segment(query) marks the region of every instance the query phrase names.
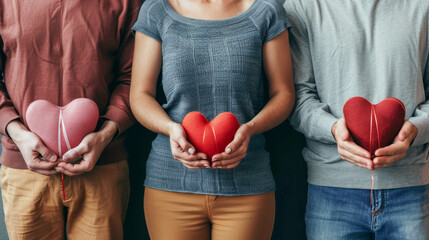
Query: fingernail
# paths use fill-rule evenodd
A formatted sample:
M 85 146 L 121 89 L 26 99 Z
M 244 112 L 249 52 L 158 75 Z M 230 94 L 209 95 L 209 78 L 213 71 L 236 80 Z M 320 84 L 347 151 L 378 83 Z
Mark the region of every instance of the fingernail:
M 216 168 L 222 169 L 224 167 L 222 166 L 216 166 Z
M 210 165 L 206 164 L 203 165 L 207 168 L 210 168 Z
M 231 153 L 232 149 L 231 151 L 231 148 L 227 148 L 226 151 L 227 153 Z
M 190 148 L 188 149 L 188 153 L 192 155 L 193 154 L 195 153 L 194 149 Z
M 57 158 L 54 154 L 54 156 L 51 156 L 49 160 L 52 162 L 54 162 L 58 159 Z

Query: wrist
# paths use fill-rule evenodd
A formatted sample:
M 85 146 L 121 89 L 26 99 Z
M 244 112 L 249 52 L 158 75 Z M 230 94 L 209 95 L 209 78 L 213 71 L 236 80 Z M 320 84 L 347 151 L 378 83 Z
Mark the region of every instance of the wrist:
M 168 123 L 166 128 L 167 130 L 167 136 L 170 137 L 175 128 L 179 125 L 181 126 L 181 125 L 175 122 L 172 121 Z
M 23 133 L 28 131 L 28 129 L 18 120 L 12 120 L 6 127 L 6 131 L 9 137 L 15 142 L 20 141 L 22 134 Z
M 118 127 L 116 123 L 110 120 L 108 120 L 104 122 L 101 128 L 97 133 L 101 136 L 101 141 L 105 143 L 105 145 L 106 145 L 111 142 L 111 141 L 117 132 L 118 131 Z
M 256 128 L 255 125 L 255 123 L 251 121 L 248 122 L 243 125 L 246 125 L 248 129 L 248 132 L 249 136 L 252 136 L 256 134 L 257 132 L 255 128 Z

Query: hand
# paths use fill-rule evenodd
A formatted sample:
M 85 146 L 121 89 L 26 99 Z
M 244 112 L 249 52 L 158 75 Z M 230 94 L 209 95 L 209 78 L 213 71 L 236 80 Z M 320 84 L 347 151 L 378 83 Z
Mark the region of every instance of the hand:
M 242 159 L 246 156 L 249 142 L 252 135 L 251 130 L 248 124 L 242 124 L 239 128 L 235 134 L 233 141 L 225 147 L 225 152 L 220 153 L 213 156 L 212 161 L 213 161 L 212 166 L 214 168 L 230 169 L 238 166 Z
M 171 151 L 174 158 L 182 163 L 186 167 L 190 169 L 210 168 L 210 164 L 207 160 L 207 155 L 203 153 L 195 153 L 195 149 L 187 140 L 186 132 L 180 124 L 175 123 L 171 123 L 169 132 Z
M 373 161 L 371 160 L 371 156 L 369 152 L 356 144 L 351 137 L 349 132 L 344 118 L 342 118 L 333 125 L 332 129 L 332 133 L 337 142 L 338 152 L 343 160 L 347 161 L 355 165 L 360 167 L 365 168 L 372 170 L 373 168 Z
M 117 124 L 111 121 L 106 121 L 98 132 L 91 133 L 86 136 L 85 137 L 78 146 L 68 151 L 63 155 L 62 160 L 55 169 L 59 172 L 63 173 L 69 176 L 79 175 L 83 173 L 91 171 L 94 167 L 104 149 L 111 141 L 113 137 L 117 130 Z
M 374 167 L 375 169 L 382 168 L 390 165 L 405 157 L 410 146 L 416 136 L 418 131 L 416 127 L 409 121 L 406 119 L 401 129 L 391 145 L 375 150 Z
M 52 151 L 47 148 L 39 137 L 35 134 L 27 130 L 23 124 L 17 120 L 14 120 L 7 125 L 7 131 L 9 135 L 17 146 L 20 151 L 29 170 L 45 175 L 53 175 L 57 173 L 54 168 L 57 163 L 58 158 Z M 46 160 L 42 160 L 42 158 Z

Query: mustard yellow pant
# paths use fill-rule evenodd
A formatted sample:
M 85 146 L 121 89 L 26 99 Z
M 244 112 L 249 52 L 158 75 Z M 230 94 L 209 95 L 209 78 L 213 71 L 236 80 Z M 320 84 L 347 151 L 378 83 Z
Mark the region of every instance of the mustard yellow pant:
M 20 239 L 48 240 L 64 239 L 64 226 L 66 226 L 68 238 L 72 240 L 89 239 L 123 239 L 123 222 L 126 213 L 129 197 L 129 183 L 128 166 L 125 160 L 115 163 L 97 166 L 90 172 L 74 177 L 64 176 L 66 200 L 64 201 L 60 174 L 52 176 L 46 176 L 27 170 L 9 168 L 5 166 L 1 166 L 1 185 L 7 231 L 11 240 Z M 68 209 L 68 217 L 64 218 L 64 208 Z
M 275 198 L 273 192 L 264 194 L 251 195 L 245 196 L 224 196 L 202 195 L 186 193 L 169 192 L 146 187 L 144 197 L 144 203 L 145 217 L 150 236 L 152 240 L 248 240 L 270 240 L 274 222 L 275 206 Z

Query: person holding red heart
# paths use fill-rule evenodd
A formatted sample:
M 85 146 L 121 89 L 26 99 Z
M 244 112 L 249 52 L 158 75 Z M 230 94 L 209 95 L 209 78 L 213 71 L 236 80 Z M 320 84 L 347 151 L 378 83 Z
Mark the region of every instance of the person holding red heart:
M 150 237 L 154 239 L 270 239 L 274 221 L 274 195 L 275 185 L 269 162 L 269 154 L 264 150 L 265 140 L 261 133 L 270 129 L 284 121 L 294 106 L 294 91 L 287 30 L 290 26 L 283 7 L 274 0 L 231 0 L 209 1 L 169 0 L 148 0 L 143 4 L 138 19 L 133 28 L 137 32 L 130 95 L 131 108 L 137 120 L 144 126 L 158 134 L 152 144 L 152 149 L 147 161 L 144 201 L 145 215 Z M 217 120 L 228 118 L 232 112 L 240 124 L 232 139 L 224 148 L 218 149 L 222 144 L 205 148 L 206 140 L 217 144 L 216 138 L 222 136 L 219 132 L 223 125 Z M 202 125 L 207 126 L 200 131 L 201 135 L 192 138 L 202 140 L 200 149 L 214 149 L 214 155 L 209 159 L 212 152 L 200 152 L 189 142 L 187 134 L 181 124 L 186 115 L 191 112 L 200 112 L 184 124 L 189 131 Z M 166 100 L 160 104 L 157 100 L 157 87 L 162 87 Z M 264 84 L 267 80 L 269 100 L 265 104 L 264 95 Z M 157 86 L 159 73 L 163 78 Z M 235 126 L 234 120 L 225 124 Z M 195 117 L 203 120 L 195 122 Z M 205 125 L 212 120 L 212 125 Z
M 306 212 L 307 239 L 369 239 L 418 239 L 429 240 L 429 52 L 429 1 L 349 0 L 344 1 L 330 0 L 287 0 L 284 6 L 293 25 L 290 39 L 296 91 L 296 107 L 290 119 L 291 125 L 306 136 L 307 145 L 303 152 L 308 168 L 308 198 Z
M 125 146 L 126 130 L 135 122 L 129 106 L 129 94 L 134 38 L 130 30 L 143 1 L 137 0 L 75 0 L 71 1 L 59 0 L 28 1 L 12 0 L 0 0 L 0 130 L 2 147 L 1 162 L 1 190 L 7 230 L 10 239 L 123 239 L 123 224 L 127 210 L 130 189 L 127 159 L 129 155 Z M 40 108 L 29 105 L 41 101 L 50 104 Z M 54 141 L 45 141 L 53 136 L 48 133 L 53 133 Z M 89 117 L 89 121 L 80 121 Z M 30 107 L 30 114 L 25 117 Z

